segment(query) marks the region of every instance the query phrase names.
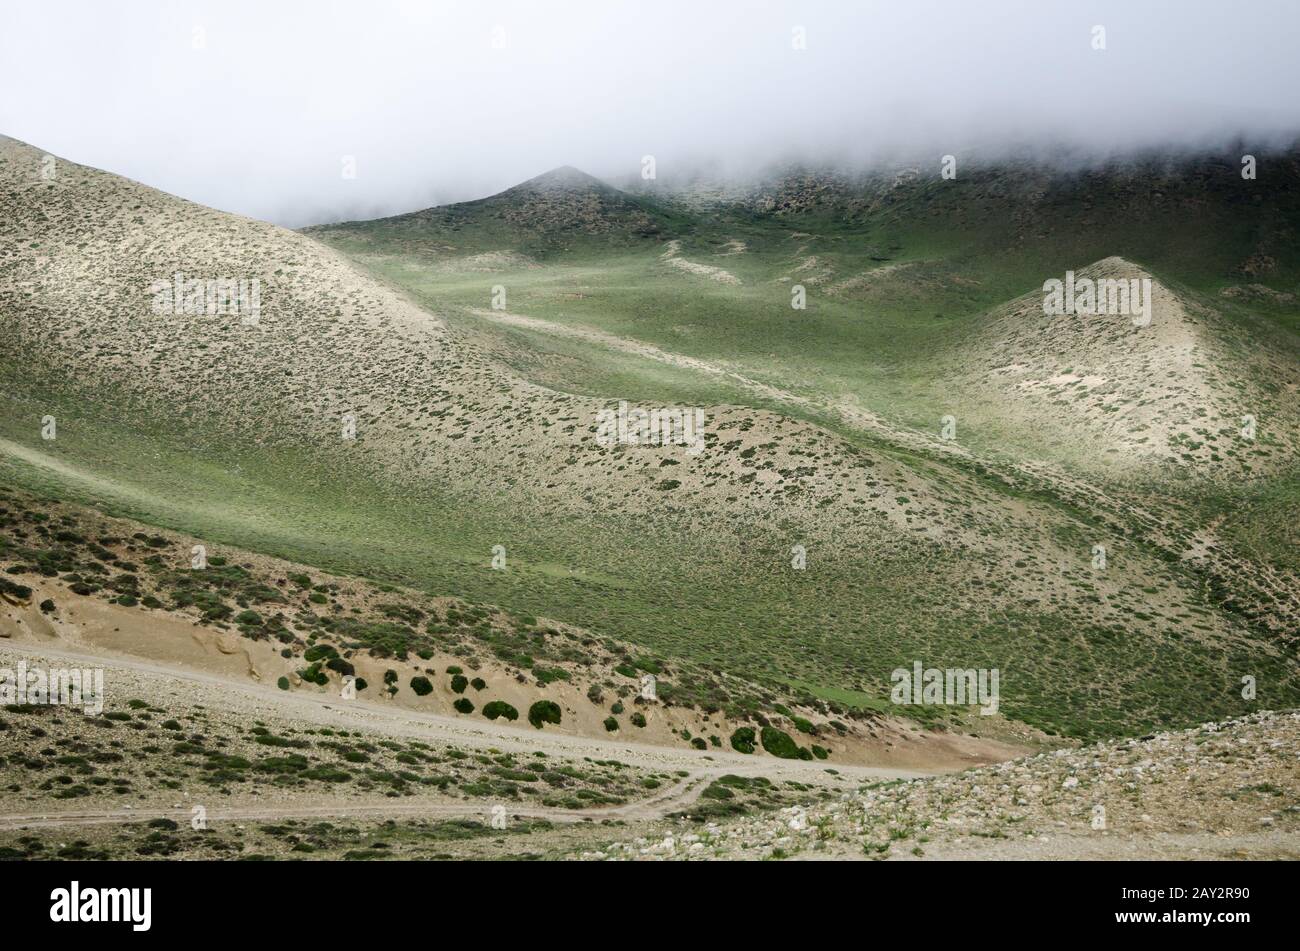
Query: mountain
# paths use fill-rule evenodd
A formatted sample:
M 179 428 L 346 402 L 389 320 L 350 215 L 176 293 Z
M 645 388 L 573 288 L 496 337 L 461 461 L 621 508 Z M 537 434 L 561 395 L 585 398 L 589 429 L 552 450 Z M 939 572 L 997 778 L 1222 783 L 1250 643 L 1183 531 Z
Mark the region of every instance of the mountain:
M 1043 283 L 1007 265 L 992 279 L 956 252 L 870 238 L 870 225 L 818 232 L 779 218 L 717 215 L 684 220 L 568 171 L 474 203 L 300 234 L 202 207 L 105 173 L 60 161 L 47 181 L 41 151 L 9 140 L 0 147 L 0 472 L 11 484 L 174 531 L 333 572 L 552 619 L 706 673 L 690 701 L 737 724 L 755 709 L 727 681 L 730 676 L 761 685 L 769 705 L 789 696 L 836 711 L 887 711 L 891 671 L 914 663 L 1004 671 L 1003 716 L 1047 733 L 1094 737 L 1248 711 L 1237 671 L 1250 670 L 1276 702 L 1300 699 L 1300 679 L 1289 662 L 1300 588 L 1283 533 L 1294 502 L 1282 442 L 1259 441 L 1276 455 L 1241 484 L 1239 459 L 1173 455 L 1178 493 L 1155 471 L 1115 480 L 1053 447 L 1055 399 L 988 374 L 1023 357 L 1028 380 L 1061 376 L 1037 324 L 987 316 Z M 628 408 L 701 413 L 703 445 L 634 445 L 602 438 L 602 419 Z M 221 308 L 160 306 L 159 290 L 184 280 L 260 282 L 258 320 Z M 1193 351 L 1176 346 L 1158 359 L 1185 372 L 1170 387 L 1211 386 L 1226 415 L 1241 362 L 1210 378 Z M 1082 402 L 1077 430 L 1101 445 L 1118 439 L 1099 403 Z M 1081 333 L 1062 340 L 1100 365 L 1124 349 Z M 1224 299 L 1260 321 L 1259 339 L 1286 331 L 1246 299 Z M 1283 349 L 1257 392 L 1287 385 L 1291 356 Z M 962 719 L 919 706 L 904 714 L 957 727 Z M 1021 441 L 1001 441 L 1013 400 Z M 807 309 L 791 308 L 793 284 L 809 288 Z M 1259 508 L 1235 504 L 1237 491 L 1254 492 Z M 57 439 L 42 438 L 44 417 L 57 419 Z M 508 306 L 492 308 L 494 285 L 507 290 Z
M 361 247 L 392 249 L 407 253 L 434 253 L 454 249 L 468 242 L 491 243 L 533 253 L 564 250 L 590 243 L 628 245 L 658 238 L 677 227 L 677 220 L 649 199 L 631 195 L 567 165 L 545 173 L 488 198 L 435 207 L 372 222 L 354 222 L 303 229 L 305 233 L 331 241 L 354 239 Z

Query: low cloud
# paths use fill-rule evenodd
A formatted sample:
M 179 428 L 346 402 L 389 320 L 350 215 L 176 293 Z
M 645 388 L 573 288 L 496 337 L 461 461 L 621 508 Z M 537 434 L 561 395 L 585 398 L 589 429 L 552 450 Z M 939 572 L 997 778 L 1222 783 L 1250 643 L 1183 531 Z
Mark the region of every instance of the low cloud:
M 378 2 L 136 2 L 118 5 L 48 0 L 9 9 L 0 42 L 0 130 L 79 163 L 105 168 L 205 204 L 289 225 L 383 215 L 489 194 L 557 165 L 571 164 L 612 180 L 637 174 L 643 155 L 654 155 L 661 178 L 704 164 L 721 173 L 743 173 L 786 159 L 859 164 L 891 156 L 937 156 L 975 148 L 986 155 L 1063 146 L 1088 155 L 1212 146 L 1237 138 L 1256 149 L 1300 132 L 1300 61 L 1291 46 L 1300 25 L 1300 7 L 1281 1 L 1227 7 L 1205 0 L 1052 4 L 1023 0 L 988 3 L 577 2 L 559 4 Z

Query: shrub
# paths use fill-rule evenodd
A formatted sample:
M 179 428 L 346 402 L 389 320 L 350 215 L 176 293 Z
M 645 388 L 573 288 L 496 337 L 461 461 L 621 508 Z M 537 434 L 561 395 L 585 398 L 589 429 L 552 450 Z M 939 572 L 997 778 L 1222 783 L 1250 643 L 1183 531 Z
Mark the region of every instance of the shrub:
M 488 702 L 483 708 L 483 715 L 489 719 L 494 720 L 500 717 L 504 717 L 509 721 L 517 720 L 518 716 L 518 711 L 511 704 L 498 700 Z
M 599 684 L 591 684 L 588 689 L 587 694 L 588 700 L 594 704 L 599 705 L 603 703 L 603 691 Z
M 647 722 L 645 716 L 639 712 L 635 712 L 630 716 L 630 720 L 635 727 L 644 728 Z
M 761 729 L 760 739 L 763 749 L 773 756 L 785 759 L 794 759 L 801 758 L 800 749 L 790 736 L 783 731 L 771 726 L 766 726 Z
M 609 733 L 618 730 L 619 726 L 617 719 L 611 715 L 603 721 L 605 728 Z
M 326 667 L 339 673 L 344 676 L 351 676 L 355 674 L 355 669 L 353 664 L 339 657 L 331 657 L 325 664 Z
M 277 686 L 282 690 L 290 690 L 290 680 L 285 676 L 280 676 L 277 681 Z
M 811 747 L 812 754 L 818 759 L 824 760 L 828 758 L 829 751 L 819 745 L 813 744 Z
M 467 698 L 461 697 L 454 702 L 454 707 L 460 714 L 471 714 L 475 708 L 474 704 Z
M 733 749 L 744 754 L 752 754 L 755 749 L 755 730 L 750 727 L 742 727 L 734 731 L 730 738 L 730 744 Z
M 20 601 L 25 602 L 30 601 L 32 594 L 32 590 L 30 587 L 12 582 L 0 576 L 0 593 L 7 594 Z
M 55 602 L 51 599 L 46 599 L 41 602 L 39 606 L 42 613 L 53 613 L 55 610 Z
M 307 668 L 298 672 L 300 677 L 305 681 L 316 684 L 320 686 L 324 686 L 328 684 L 328 678 L 326 674 L 320 670 L 320 665 L 317 663 L 311 665 Z
M 468 679 L 459 673 L 453 676 L 451 682 L 451 688 L 454 693 L 461 694 L 464 692 L 469 683 Z
M 481 691 L 485 689 L 487 685 L 485 681 L 481 678 L 477 677 L 470 681 L 470 685 L 477 691 Z
M 707 743 L 703 737 L 696 737 L 691 740 L 691 746 L 698 750 L 705 750 L 708 748 Z
M 797 716 L 791 716 L 790 718 L 798 730 L 804 734 L 815 735 L 816 731 L 815 725 L 805 718 Z
M 235 622 L 242 625 L 251 626 L 262 626 L 263 620 L 257 612 L 250 609 L 246 609 L 234 617 Z
M 534 703 L 529 709 L 528 720 L 536 728 L 541 729 L 544 723 L 560 724 L 562 716 L 561 709 L 555 702 L 548 700 L 541 700 Z
M 411 689 L 419 696 L 425 696 L 432 692 L 433 686 L 427 677 L 421 676 L 416 676 L 411 678 L 410 685 Z

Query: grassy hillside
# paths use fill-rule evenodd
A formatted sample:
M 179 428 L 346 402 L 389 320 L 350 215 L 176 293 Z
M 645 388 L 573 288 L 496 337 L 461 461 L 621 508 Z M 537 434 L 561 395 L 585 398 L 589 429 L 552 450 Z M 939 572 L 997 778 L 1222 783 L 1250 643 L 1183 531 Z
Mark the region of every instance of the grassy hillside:
M 64 163 L 54 183 L 38 179 L 40 152 L 9 140 L 0 144 L 0 471 L 6 481 L 157 525 L 321 567 L 562 620 L 673 658 L 871 708 L 886 703 L 890 670 L 913 664 L 1001 668 L 1004 714 L 1050 731 L 1078 735 L 1116 734 L 1246 712 L 1239 679 L 1255 675 L 1265 706 L 1300 701 L 1292 647 L 1300 586 L 1277 520 L 1243 515 L 1242 496 L 1264 499 L 1278 516 L 1296 513 L 1293 418 L 1262 412 L 1259 470 L 1163 451 L 1160 471 L 1125 465 L 1113 480 L 1093 457 L 1112 435 L 1102 426 L 1076 444 L 1055 446 L 1032 400 L 1009 439 L 1004 394 L 955 385 L 951 361 L 998 346 L 986 316 L 1059 274 L 1133 248 L 1069 246 L 1014 253 L 1017 231 L 983 190 L 961 199 L 970 227 L 953 230 L 951 210 L 924 207 L 961 196 L 921 181 L 850 207 L 736 202 L 699 212 L 648 196 L 630 196 L 568 170 L 479 202 L 297 234 L 202 208 L 106 174 Z M 1269 378 L 1250 381 L 1282 408 L 1297 366 L 1284 289 L 1216 270 L 1224 287 L 1248 288 L 1222 301 L 1190 260 L 1168 276 L 1140 254 L 1133 257 L 1198 307 L 1214 305 L 1207 334 L 1243 327 L 1274 350 Z M 261 322 L 150 312 L 149 283 L 172 272 L 262 280 Z M 707 448 L 600 446 L 596 414 L 622 398 L 644 406 L 699 405 L 706 411 Z M 1252 365 L 1243 357 L 1222 369 L 1228 388 Z M 792 284 L 807 288 L 807 310 L 790 308 Z M 942 416 L 957 418 L 957 440 L 940 439 Z M 40 438 L 44 415 L 58 418 L 58 439 Z M 491 309 L 493 285 L 507 288 L 506 310 Z M 1091 566 L 1095 544 L 1110 550 L 1105 571 Z M 807 549 L 807 570 L 790 567 L 794 545 Z M 356 415 L 356 439 L 341 437 L 345 414 Z M 1294 273 L 1279 251 L 1275 284 Z M 506 548 L 506 569 L 491 568 L 495 545 Z M 1217 261 L 1245 260 L 1216 244 Z

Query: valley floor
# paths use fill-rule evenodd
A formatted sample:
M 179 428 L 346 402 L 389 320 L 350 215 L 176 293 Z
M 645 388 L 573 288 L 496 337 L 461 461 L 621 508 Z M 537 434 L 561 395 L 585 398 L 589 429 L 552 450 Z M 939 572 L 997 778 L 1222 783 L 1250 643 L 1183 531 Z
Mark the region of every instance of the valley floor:
M 0 857 L 131 857 L 458 858 L 485 857 L 676 859 L 973 859 L 1298 858 L 1300 850 L 1300 713 L 1264 714 L 1192 730 L 1065 750 L 944 774 L 708 752 L 467 722 L 426 712 L 276 689 L 243 679 L 175 668 L 107 652 L 96 653 L 10 640 L 0 644 L 0 666 L 104 667 L 108 702 L 98 718 L 65 708 L 10 705 L 0 716 Z M 329 772 L 340 765 L 357 771 L 342 782 Z M 203 807 L 204 828 L 192 828 L 195 807 Z

